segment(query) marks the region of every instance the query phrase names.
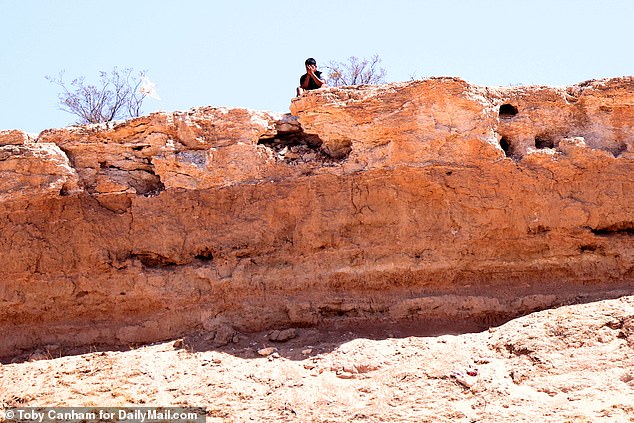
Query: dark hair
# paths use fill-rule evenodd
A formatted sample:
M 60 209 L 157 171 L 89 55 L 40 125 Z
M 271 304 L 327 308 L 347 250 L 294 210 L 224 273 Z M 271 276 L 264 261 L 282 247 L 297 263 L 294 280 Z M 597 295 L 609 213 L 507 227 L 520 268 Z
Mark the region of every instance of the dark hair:
M 307 60 L 306 58 L 305 64 L 306 66 L 311 65 L 316 65 L 316 60 L 313 58 L 308 58 Z

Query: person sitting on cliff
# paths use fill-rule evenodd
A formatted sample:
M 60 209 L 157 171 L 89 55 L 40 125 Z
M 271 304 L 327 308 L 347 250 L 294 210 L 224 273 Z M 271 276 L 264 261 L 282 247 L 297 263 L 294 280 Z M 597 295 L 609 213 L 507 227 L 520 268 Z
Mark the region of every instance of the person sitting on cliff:
M 304 91 L 309 90 L 315 90 L 326 86 L 326 82 L 325 78 L 322 78 L 322 72 L 318 71 L 316 61 L 314 58 L 309 58 L 305 61 L 306 73 L 300 77 L 300 85 L 297 89 L 297 95 L 298 97 L 302 95 Z

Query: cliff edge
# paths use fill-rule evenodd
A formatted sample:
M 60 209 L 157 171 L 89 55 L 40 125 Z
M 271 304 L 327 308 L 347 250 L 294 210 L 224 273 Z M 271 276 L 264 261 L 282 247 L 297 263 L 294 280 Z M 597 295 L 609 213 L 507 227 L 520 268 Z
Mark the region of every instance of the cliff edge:
M 120 123 L 47 130 L 34 139 L 20 131 L 0 131 L 0 334 L 0 358 L 38 346 L 124 345 L 161 340 L 201 328 L 213 334 L 228 326 L 245 332 L 281 327 L 326 325 L 341 319 L 375 322 L 473 321 L 489 326 L 528 312 L 560 304 L 632 294 L 634 274 L 634 178 L 634 78 L 595 80 L 568 87 L 481 87 L 456 78 L 435 78 L 404 83 L 325 89 L 293 100 L 288 115 L 238 109 L 198 108 L 183 112 L 157 113 Z

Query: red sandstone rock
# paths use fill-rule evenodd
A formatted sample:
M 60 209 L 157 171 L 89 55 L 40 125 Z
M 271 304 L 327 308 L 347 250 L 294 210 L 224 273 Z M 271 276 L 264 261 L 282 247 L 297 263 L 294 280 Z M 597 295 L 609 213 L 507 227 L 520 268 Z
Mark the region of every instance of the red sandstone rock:
M 530 87 L 491 88 L 474 86 L 453 77 L 386 85 L 350 87 L 311 92 L 291 104 L 294 117 L 237 109 L 199 108 L 187 112 L 159 113 L 116 124 L 94 125 L 44 131 L 35 142 L 0 146 L 0 229 L 0 332 L 0 357 L 40 345 L 125 344 L 152 341 L 187 332 L 216 317 L 243 331 L 318 324 L 339 319 L 473 319 L 486 325 L 533 310 L 579 299 L 615 296 L 632 291 L 634 211 L 630 194 L 634 191 L 632 151 L 634 79 L 627 78 L 593 81 L 566 88 Z
M 25 132 L 18 130 L 0 130 L 0 146 L 9 145 L 21 145 L 29 142 L 29 137 Z
M 67 157 L 56 144 L 48 143 L 0 145 L 0 201 L 7 202 L 21 201 L 37 203 L 43 199 L 52 198 L 56 199 L 62 196 L 80 192 L 77 174 L 70 165 Z

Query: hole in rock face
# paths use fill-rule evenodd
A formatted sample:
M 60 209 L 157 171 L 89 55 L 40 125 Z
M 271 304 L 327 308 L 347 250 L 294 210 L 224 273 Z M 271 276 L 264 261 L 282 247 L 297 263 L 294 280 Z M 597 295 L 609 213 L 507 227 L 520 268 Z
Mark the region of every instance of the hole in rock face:
M 318 160 L 325 164 L 337 162 L 345 159 L 350 152 L 350 148 L 344 145 L 342 148 L 325 147 L 323 142 L 319 136 L 315 134 L 308 134 L 301 131 L 293 132 L 280 132 L 274 137 L 263 137 L 259 139 L 258 144 L 267 146 L 272 149 L 281 160 L 293 164 Z M 334 147 L 342 147 L 338 145 Z
M 211 250 L 212 249 L 206 248 L 202 250 L 199 253 L 194 256 L 195 259 L 203 261 L 209 261 L 213 260 L 213 254 Z
M 258 144 L 268 146 L 275 149 L 279 148 L 302 145 L 312 149 L 318 149 L 323 143 L 319 136 L 312 134 L 307 134 L 300 130 L 300 131 L 279 132 L 275 137 L 262 137 L 259 139 Z
M 130 177 L 129 183 L 136 191 L 138 195 L 142 195 L 147 197 L 151 197 L 159 195 L 163 191 L 165 190 L 165 186 L 162 182 L 159 175 L 157 175 L 151 170 L 138 170 L 129 172 Z
M 514 116 L 518 114 L 518 108 L 510 104 L 507 103 L 500 106 L 499 113 L 500 118 L 509 118 Z
M 507 157 L 511 157 L 512 155 L 511 149 L 511 145 L 509 141 L 506 137 L 502 137 L 500 140 L 500 146 L 503 150 L 505 154 Z
M 539 149 L 547 148 L 551 148 L 551 149 L 555 147 L 553 139 L 547 136 L 543 135 L 539 135 L 535 137 L 535 147 Z
M 65 196 L 72 195 L 70 194 L 72 190 L 68 185 L 69 184 L 64 184 L 60 190 L 59 193 L 60 196 Z
M 130 258 L 138 260 L 142 263 L 143 266 L 150 268 L 159 268 L 163 267 L 174 266 L 178 264 L 175 260 L 169 258 L 156 253 L 148 252 L 141 253 L 134 253 L 130 254 Z
M 609 149 L 609 151 L 615 156 L 613 157 L 618 157 L 628 150 L 628 148 L 627 144 L 623 143 L 622 143 L 614 147 Z
M 499 144 L 501 148 L 504 152 L 505 156 L 510 158 L 515 161 L 521 161 L 522 155 L 521 151 L 518 151 L 518 147 L 513 140 L 506 136 L 501 136 L 500 141 L 499 139 Z
M 593 234 L 597 236 L 608 237 L 610 236 L 625 235 L 631 236 L 634 235 L 634 222 L 626 221 L 628 222 L 621 222 L 606 226 L 595 228 L 590 229 Z

